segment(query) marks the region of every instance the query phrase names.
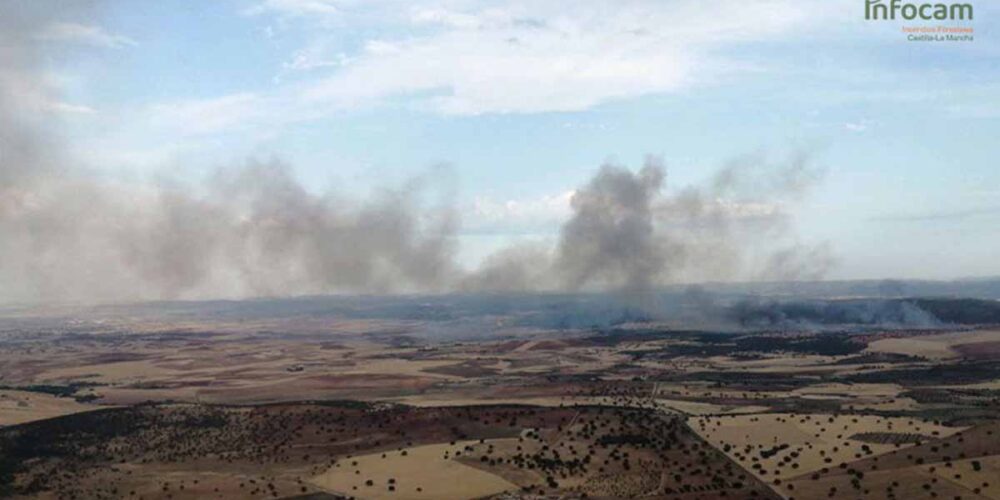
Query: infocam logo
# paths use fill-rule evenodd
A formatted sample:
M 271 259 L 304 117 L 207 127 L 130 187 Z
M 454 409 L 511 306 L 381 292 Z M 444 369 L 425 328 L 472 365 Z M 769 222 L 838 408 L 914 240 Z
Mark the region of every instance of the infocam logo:
M 973 20 L 974 12 L 973 5 L 968 3 L 953 3 L 949 4 L 939 3 L 905 3 L 901 0 L 865 0 L 865 20 L 894 20 L 898 18 L 908 20 L 920 19 L 925 20 Z

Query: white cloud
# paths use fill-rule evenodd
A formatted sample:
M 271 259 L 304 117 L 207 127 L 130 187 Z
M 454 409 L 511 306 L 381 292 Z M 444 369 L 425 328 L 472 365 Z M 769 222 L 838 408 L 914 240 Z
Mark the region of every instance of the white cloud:
M 480 28 L 486 25 L 489 20 L 498 21 L 510 20 L 504 11 L 495 9 L 476 14 L 465 13 L 438 7 L 414 7 L 411 12 L 411 19 L 416 24 L 436 24 L 461 29 Z
M 130 38 L 120 35 L 110 33 L 98 26 L 60 22 L 50 24 L 38 35 L 39 39 L 54 41 L 82 44 L 105 48 L 121 48 L 138 45 L 135 41 Z
M 412 23 L 436 27 L 429 35 L 371 40 L 350 65 L 313 85 L 306 97 L 318 102 L 366 102 L 395 97 L 413 97 L 417 106 L 446 114 L 523 113 L 582 110 L 615 99 L 674 91 L 743 66 L 713 57 L 713 49 L 735 42 L 761 40 L 787 32 L 811 18 L 802 2 L 782 1 L 705 3 L 684 0 L 672 2 L 636 2 L 616 5 L 584 3 L 569 9 L 551 2 L 524 4 L 511 2 L 505 7 L 463 11 L 438 8 L 412 10 Z
M 288 62 L 284 64 L 284 68 L 289 70 L 304 71 L 312 70 L 322 68 L 343 66 L 347 65 L 350 60 L 345 54 L 341 53 L 335 54 L 332 58 L 322 57 L 317 57 L 309 51 L 300 51 Z
M 48 101 L 44 103 L 45 109 L 52 112 L 75 115 L 85 114 L 93 114 L 97 111 L 88 106 L 69 103 L 61 101 Z
M 290 59 L 283 64 L 283 69 L 287 71 L 310 71 L 318 69 L 345 66 L 352 60 L 344 52 L 339 50 L 326 39 L 317 39 L 300 49 L 295 51 Z
M 335 0 L 266 0 L 246 10 L 247 14 L 256 15 L 271 12 L 289 16 L 330 15 L 337 14 L 341 11 L 338 6 L 339 2 Z
M 188 100 L 156 105 L 151 108 L 152 124 L 174 129 L 183 134 L 198 134 L 228 131 L 247 124 L 253 120 L 267 115 L 264 99 L 253 93 L 237 93 L 216 98 L 200 100 Z
M 854 122 L 848 122 L 843 125 L 845 129 L 851 132 L 858 133 L 862 133 L 868 130 L 871 124 L 870 120 L 864 119 Z
M 245 127 L 254 119 L 272 124 L 316 118 L 346 110 L 392 103 L 440 114 L 455 115 L 581 111 L 614 100 L 678 91 L 687 87 L 713 82 L 753 66 L 750 62 L 720 55 L 726 49 L 748 42 L 775 40 L 822 21 L 822 9 L 831 2 L 812 0 L 722 0 L 710 3 L 699 0 L 638 0 L 622 3 L 582 2 L 567 10 L 566 3 L 546 0 L 493 2 L 446 0 L 414 5 L 391 0 L 360 2 L 352 0 L 267 0 L 247 10 L 250 14 L 278 16 L 282 27 L 299 26 L 307 39 L 278 70 L 273 89 L 254 93 L 254 103 L 232 96 L 174 105 L 173 118 L 198 120 L 186 128 L 199 134 L 221 131 L 228 126 Z M 296 80 L 286 83 L 283 77 L 296 71 Z M 344 26 L 351 26 L 352 35 L 343 34 Z
M 570 200 L 576 191 L 569 190 L 561 193 L 533 198 L 498 200 L 487 197 L 480 197 L 475 199 L 464 222 L 463 232 L 481 234 L 514 234 L 555 233 L 560 225 L 571 216 Z

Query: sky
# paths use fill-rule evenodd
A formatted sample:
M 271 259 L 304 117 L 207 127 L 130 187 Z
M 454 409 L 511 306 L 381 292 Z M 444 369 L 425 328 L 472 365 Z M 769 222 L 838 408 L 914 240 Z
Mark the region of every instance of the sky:
M 472 1 L 308 0 L 137 2 L 123 0 L 55 13 L 33 36 L 41 45 L 48 99 L 41 107 L 71 159 L 92 174 L 138 184 L 161 178 L 198 179 L 222 165 L 279 157 L 309 191 L 363 196 L 384 186 L 426 177 L 454 196 L 462 218 L 458 232 L 460 259 L 470 267 L 511 242 L 553 242 L 572 213 L 572 195 L 606 162 L 638 170 L 650 154 L 660 159 L 667 174 L 662 190 L 677 191 L 709 182 L 718 169 L 740 158 L 780 158 L 803 151 L 823 171 L 822 179 L 790 204 L 796 243 L 828 247 L 833 261 L 824 279 L 955 278 L 1000 275 L 1000 143 L 1000 5 L 974 0 L 974 21 L 865 21 L 863 0 Z M 972 26 L 973 41 L 908 41 L 903 26 Z M 4 8 L 18 8 L 19 0 L 3 0 Z

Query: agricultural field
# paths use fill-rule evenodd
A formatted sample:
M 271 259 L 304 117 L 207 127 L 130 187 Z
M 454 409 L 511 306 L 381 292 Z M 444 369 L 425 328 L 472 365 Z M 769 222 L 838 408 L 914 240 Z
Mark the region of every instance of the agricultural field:
M 80 412 L 92 410 L 95 406 L 82 403 L 72 398 L 62 397 L 49 393 L 18 390 L 0 390 L 0 426 L 8 426 Z
M 964 428 L 946 426 L 913 418 L 864 415 L 762 413 L 750 415 L 732 415 L 712 417 L 691 417 L 689 424 L 705 439 L 729 455 L 762 480 L 785 479 L 869 457 L 875 457 L 959 432 Z
M 443 326 L 430 320 L 372 318 L 323 322 L 298 317 L 239 321 L 198 316 L 183 320 L 126 315 L 99 322 L 19 321 L 0 335 L 0 496 L 18 498 L 372 498 L 376 499 L 657 498 L 1000 498 L 1000 421 L 1000 364 L 992 356 L 998 330 L 992 325 L 912 329 L 808 330 L 687 330 L 647 321 L 605 327 L 534 329 L 501 327 L 490 336 L 431 338 L 425 332 Z
M 770 490 L 690 431 L 680 417 L 647 410 L 592 406 L 549 408 L 501 405 L 422 409 L 408 407 L 348 403 L 340 404 L 283 404 L 258 407 L 209 407 L 198 405 L 155 405 L 103 410 L 11 428 L 0 435 L 0 450 L 5 458 L 6 493 L 15 497 L 150 497 L 189 498 L 249 496 L 274 497 L 319 493 L 340 497 L 383 498 L 473 498 L 508 492 L 624 497 L 656 495 L 691 497 L 724 493 L 770 497 Z

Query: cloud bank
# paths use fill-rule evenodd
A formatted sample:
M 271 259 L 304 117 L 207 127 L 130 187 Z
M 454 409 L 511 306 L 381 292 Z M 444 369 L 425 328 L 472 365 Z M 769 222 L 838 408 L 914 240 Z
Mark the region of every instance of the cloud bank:
M 761 71 L 761 61 L 724 55 L 731 48 L 780 40 L 821 23 L 825 13 L 845 8 L 836 2 L 805 0 L 723 0 L 712 2 L 696 0 L 633 0 L 622 2 L 578 2 L 568 9 L 565 2 L 542 0 L 399 2 L 392 0 L 361 2 L 346 0 L 265 0 L 243 10 L 246 17 L 260 24 L 271 42 L 287 35 L 299 44 L 276 74 L 278 85 L 262 89 L 248 88 L 231 94 L 158 103 L 152 110 L 158 123 L 189 134 L 210 134 L 273 126 L 291 121 L 307 121 L 356 109 L 392 105 L 445 115 L 519 114 L 579 111 L 622 99 L 679 92 L 695 86 L 714 84 L 741 73 Z M 345 34 L 352 34 L 359 40 L 344 44 Z

